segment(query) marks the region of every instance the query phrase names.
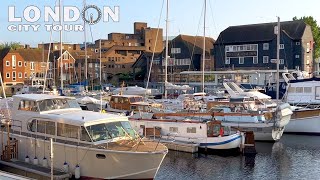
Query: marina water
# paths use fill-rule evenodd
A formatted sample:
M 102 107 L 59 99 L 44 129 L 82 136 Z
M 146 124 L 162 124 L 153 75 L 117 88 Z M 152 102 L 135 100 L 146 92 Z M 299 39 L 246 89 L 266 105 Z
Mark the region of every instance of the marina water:
M 236 179 L 273 179 L 271 180 L 280 179 L 320 179 L 320 136 L 305 136 L 289 135 L 285 134 L 279 142 L 274 143 L 260 142 L 256 142 L 256 147 L 257 153 L 255 157 L 233 156 L 229 156 L 225 157 L 216 155 L 194 154 L 172 151 L 169 152 L 164 160 L 156 177 L 157 180 L 180 179 L 178 180 L 197 179 L 227 179 L 231 180 Z

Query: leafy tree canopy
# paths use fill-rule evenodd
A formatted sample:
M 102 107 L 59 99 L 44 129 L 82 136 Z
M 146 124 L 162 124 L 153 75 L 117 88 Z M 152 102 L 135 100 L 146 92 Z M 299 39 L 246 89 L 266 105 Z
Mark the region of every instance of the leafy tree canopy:
M 4 43 L 0 43 L 0 50 L 8 48 L 11 49 L 17 49 L 21 47 L 21 44 L 18 42 L 6 42 Z

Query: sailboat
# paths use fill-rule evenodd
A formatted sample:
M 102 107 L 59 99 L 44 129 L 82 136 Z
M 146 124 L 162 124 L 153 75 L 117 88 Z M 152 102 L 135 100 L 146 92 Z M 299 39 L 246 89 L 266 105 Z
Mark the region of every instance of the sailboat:
M 168 117 L 165 113 L 152 113 L 152 118 L 137 118 L 133 115 L 130 119 L 131 125 L 138 131 L 144 132 L 144 135 L 148 136 L 148 129 L 156 128 L 160 129 L 158 133 L 160 133 L 162 137 L 172 138 L 183 143 L 194 143 L 198 144 L 200 148 L 217 149 L 230 149 L 239 148 L 244 138 L 244 134 L 236 130 L 232 130 L 227 127 L 222 126 L 220 121 L 216 121 L 215 119 L 211 119 L 207 121 L 202 121 L 195 116 L 191 114 L 183 114 L 179 117 L 179 113 L 173 112 L 175 113 L 168 113 Z M 168 35 L 166 32 L 166 45 L 165 68 L 166 75 L 165 82 L 165 98 L 167 98 L 167 71 L 168 49 Z M 179 120 L 170 118 L 170 114 L 175 114 Z M 167 24 L 168 22 L 168 13 L 169 1 L 167 0 Z M 164 114 L 164 116 L 158 118 L 159 114 Z M 203 53 L 203 62 L 206 55 Z M 206 0 L 203 2 L 206 8 Z M 191 119 L 187 116 L 191 116 L 191 118 L 197 118 L 195 119 Z M 204 21 L 205 19 L 205 12 L 204 14 Z M 129 97 L 129 103 L 131 100 Z M 205 50 L 202 52 L 205 53 Z M 143 111 L 144 109 L 140 109 Z M 205 36 L 204 39 L 205 42 Z

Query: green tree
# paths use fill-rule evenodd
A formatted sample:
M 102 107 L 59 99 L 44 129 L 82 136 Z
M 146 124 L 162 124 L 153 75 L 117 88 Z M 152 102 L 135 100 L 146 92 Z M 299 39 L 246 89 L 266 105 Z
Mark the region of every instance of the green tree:
M 306 24 L 310 25 L 313 34 L 314 44 L 314 57 L 315 59 L 320 57 L 320 27 L 318 25 L 316 20 L 311 16 L 304 16 L 299 18 L 295 16 L 293 19 L 294 20 L 303 20 Z
M 18 42 L 6 42 L 4 43 L 0 43 L 0 50 L 7 48 L 13 49 L 17 49 L 21 47 L 21 44 Z

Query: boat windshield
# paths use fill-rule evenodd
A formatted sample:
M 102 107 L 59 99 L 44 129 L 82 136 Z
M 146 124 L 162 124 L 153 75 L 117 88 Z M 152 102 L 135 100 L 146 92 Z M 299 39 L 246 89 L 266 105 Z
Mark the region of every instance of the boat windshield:
M 47 99 L 38 102 L 39 109 L 41 112 L 44 111 L 48 111 L 60 109 L 76 108 L 80 108 L 79 104 L 73 99 Z
M 104 123 L 88 126 L 86 128 L 90 136 L 94 142 L 105 140 L 122 137 L 130 137 L 134 138 L 136 137 L 136 133 L 135 132 L 131 127 L 130 123 L 127 121 L 120 121 L 118 122 L 112 122 Z
M 141 102 L 143 102 L 143 98 L 141 97 L 131 97 L 130 99 L 130 103 Z

